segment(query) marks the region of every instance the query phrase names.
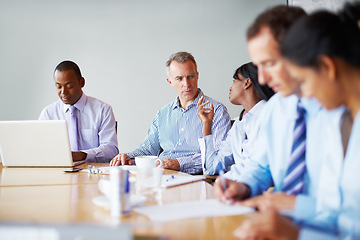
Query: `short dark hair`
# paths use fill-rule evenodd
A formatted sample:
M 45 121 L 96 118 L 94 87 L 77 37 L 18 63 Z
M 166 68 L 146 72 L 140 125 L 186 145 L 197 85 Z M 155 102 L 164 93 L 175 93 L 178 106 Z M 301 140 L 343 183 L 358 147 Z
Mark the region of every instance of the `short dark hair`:
M 239 75 L 240 75 L 245 78 L 249 78 L 254 86 L 259 97 L 267 101 L 269 99 L 274 95 L 274 91 L 265 84 L 266 85 L 260 85 L 258 81 L 258 71 L 256 66 L 251 62 L 244 64 L 238 68 L 235 72 L 233 76 L 234 79 L 240 80 L 238 76 Z
M 55 71 L 64 71 L 73 70 L 77 77 L 79 81 L 82 77 L 82 75 L 80 69 L 76 63 L 72 61 L 67 60 L 58 64 L 55 69 L 54 72 L 55 74 Z
M 359 27 L 360 15 L 360 3 L 356 3 L 354 4 L 346 4 L 343 9 L 338 15 L 324 10 L 316 12 L 296 22 L 286 34 L 280 48 L 282 55 L 299 66 L 303 66 L 311 67 L 315 69 L 318 67 L 318 60 L 321 55 L 326 55 L 332 57 L 337 57 L 342 59 L 352 66 L 360 66 L 360 31 Z
M 247 38 L 248 40 L 256 36 L 260 31 L 262 27 L 267 26 L 270 30 L 274 38 L 279 45 L 282 41 L 283 37 L 285 33 L 295 21 L 296 21 L 307 14 L 302 8 L 298 7 L 280 5 L 269 9 L 260 14 L 250 26 L 247 31 Z
M 173 54 L 172 54 L 169 59 L 166 63 L 166 67 L 169 67 L 172 62 L 175 61 L 180 62 L 178 63 L 183 63 L 187 61 L 192 61 L 195 65 L 196 69 L 197 67 L 197 66 L 196 62 L 194 58 L 190 53 L 186 52 L 178 52 Z

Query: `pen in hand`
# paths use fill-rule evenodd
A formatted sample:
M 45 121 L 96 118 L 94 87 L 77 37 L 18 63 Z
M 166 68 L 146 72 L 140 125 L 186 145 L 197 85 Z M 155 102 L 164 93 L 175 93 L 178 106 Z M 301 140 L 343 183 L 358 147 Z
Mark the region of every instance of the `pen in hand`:
M 224 168 L 222 163 L 220 161 L 217 166 L 217 169 L 220 177 L 221 185 L 223 192 L 225 193 L 226 188 L 227 190 L 226 182 L 226 178 L 224 176 Z M 229 199 L 225 201 L 225 204 L 230 205 L 231 203 L 231 199 L 230 201 Z

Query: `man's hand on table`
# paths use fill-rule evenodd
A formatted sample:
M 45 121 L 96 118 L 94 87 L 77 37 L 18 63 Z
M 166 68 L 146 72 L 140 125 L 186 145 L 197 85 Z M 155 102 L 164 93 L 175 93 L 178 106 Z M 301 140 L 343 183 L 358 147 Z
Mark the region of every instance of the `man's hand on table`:
M 163 163 L 162 168 L 167 169 L 173 170 L 180 171 L 180 164 L 178 160 L 176 159 L 171 159 L 165 158 L 161 160 L 163 161 Z
M 110 162 L 110 166 L 129 165 L 132 165 L 133 164 L 133 160 L 126 154 L 125 153 L 121 153 L 119 154 L 113 158 Z

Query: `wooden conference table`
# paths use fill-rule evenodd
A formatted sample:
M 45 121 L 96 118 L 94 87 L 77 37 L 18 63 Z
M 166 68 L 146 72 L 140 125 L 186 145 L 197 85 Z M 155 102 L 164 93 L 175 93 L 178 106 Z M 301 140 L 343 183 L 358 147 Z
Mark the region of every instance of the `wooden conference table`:
M 111 217 L 109 211 L 92 203 L 94 197 L 102 195 L 98 188 L 99 179 L 109 178 L 109 175 L 83 173 L 85 172 L 69 173 L 64 173 L 62 168 L 5 168 L 0 163 L 0 221 L 5 222 L 65 223 L 79 223 L 107 225 L 129 224 L 135 237 L 164 237 L 168 239 L 235 239 L 233 232 L 246 217 L 246 215 L 217 217 L 206 217 L 174 221 L 162 223 L 153 222 L 145 216 L 132 211 L 129 216 L 117 218 Z M 213 186 L 205 180 L 165 189 L 162 194 L 162 202 L 146 203 L 149 204 L 162 204 L 209 199 L 215 198 Z M 166 170 L 163 174 L 185 174 L 177 171 Z M 97 167 L 108 166 L 108 164 L 91 164 Z M 79 165 L 86 170 L 88 164 Z

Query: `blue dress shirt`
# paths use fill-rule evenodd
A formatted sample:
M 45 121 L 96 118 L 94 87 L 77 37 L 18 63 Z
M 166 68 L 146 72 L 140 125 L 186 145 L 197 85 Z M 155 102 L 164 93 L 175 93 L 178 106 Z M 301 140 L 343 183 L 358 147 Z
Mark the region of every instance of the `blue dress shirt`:
M 297 114 L 296 110 L 298 99 L 297 95 L 292 95 L 285 98 L 276 93 L 268 102 L 262 112 L 260 119 L 260 128 L 257 151 L 248 162 L 240 176 L 235 180 L 247 184 L 251 190 L 251 197 L 261 194 L 273 185 L 275 191 L 281 191 L 284 178 L 286 174 L 291 153 L 293 135 L 293 131 Z M 323 135 L 319 134 L 324 126 L 322 115 L 320 112 L 324 111 L 315 99 L 300 99 L 306 111 L 307 136 L 306 145 L 306 162 L 307 170 L 304 181 L 304 189 L 302 194 L 297 195 L 294 216 L 299 220 L 308 218 L 314 215 L 316 203 L 317 187 L 319 175 L 319 170 L 322 163 L 321 152 L 319 142 L 323 141 Z
M 77 119 L 78 135 L 79 151 L 83 152 L 87 154 L 85 161 L 88 162 L 108 162 L 119 153 L 115 124 L 115 118 L 111 106 L 95 98 L 87 96 L 83 93 L 81 97 L 74 105 L 78 110 Z M 45 108 L 41 113 L 38 120 L 65 120 L 69 121 L 70 116 L 69 105 L 64 104 L 60 99 Z
M 326 151 L 323 153 L 326 158 L 326 163 L 324 162 L 320 178 L 318 199 L 315 218 L 307 223 L 323 229 L 322 231 L 317 231 L 307 228 L 302 229 L 300 235 L 300 239 L 321 239 L 350 239 L 360 239 L 360 186 L 358 178 L 360 170 L 360 146 L 360 113 L 358 113 L 353 123 L 345 157 L 341 137 L 340 129 L 342 116 L 346 109 L 343 107 L 332 111 L 328 119 L 330 123 L 328 131 L 326 131 L 327 137 L 326 145 L 327 145 Z M 332 231 L 336 235 L 329 235 Z
M 200 97 L 204 95 L 202 91 L 198 89 L 199 93 L 196 99 L 190 104 L 186 110 L 180 107 L 178 98 L 158 111 L 153 119 L 152 124 L 145 139 L 139 147 L 132 152 L 126 154 L 132 157 L 144 155 L 156 155 L 160 149 L 164 149 L 159 158 L 166 158 L 177 159 L 180 164 L 180 171 L 192 174 L 202 173 L 201 155 L 199 145 L 197 139 L 202 136 L 202 123 L 197 114 L 197 104 Z M 213 138 L 215 149 L 218 149 L 222 141 L 230 128 L 230 118 L 226 107 L 222 104 L 206 96 L 203 102 L 208 101 L 214 105 L 214 111 L 215 111 L 212 128 Z
M 211 175 L 218 174 L 217 169 L 218 162 L 222 162 L 223 165 L 228 172 L 224 175 L 230 179 L 236 179 L 239 174 L 243 171 L 243 169 L 251 155 L 257 150 L 257 141 L 259 130 L 259 116 L 266 103 L 266 100 L 261 100 L 248 112 L 243 117 L 241 121 L 237 118 L 227 135 L 226 140 L 222 142 L 218 151 L 215 151 L 213 143 L 213 136 L 209 135 L 199 139 L 204 174 Z

